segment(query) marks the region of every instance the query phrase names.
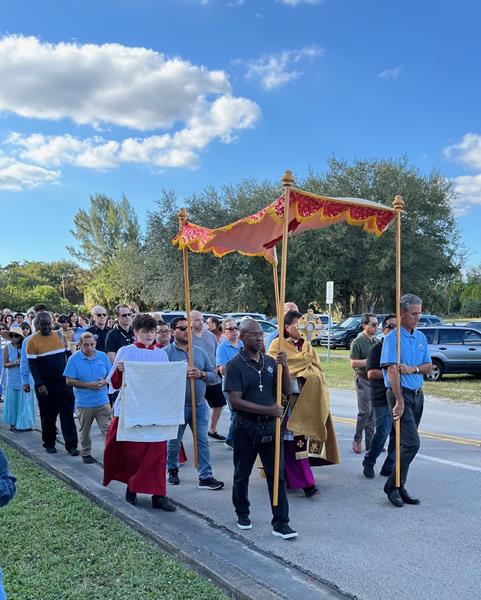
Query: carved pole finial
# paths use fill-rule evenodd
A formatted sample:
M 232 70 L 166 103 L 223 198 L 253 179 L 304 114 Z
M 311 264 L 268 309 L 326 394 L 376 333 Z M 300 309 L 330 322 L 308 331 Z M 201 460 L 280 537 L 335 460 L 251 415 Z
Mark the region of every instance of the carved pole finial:
M 404 210 L 405 206 L 405 204 L 402 196 L 400 195 L 396 195 L 394 198 L 393 205 L 394 209 L 399 210 Z
M 282 178 L 282 183 L 284 187 L 288 186 L 292 186 L 294 183 L 294 178 L 291 170 L 286 170 Z
M 179 222 L 179 231 L 187 222 L 188 218 L 188 214 L 186 208 L 185 209 L 184 207 L 179 210 L 178 214 Z

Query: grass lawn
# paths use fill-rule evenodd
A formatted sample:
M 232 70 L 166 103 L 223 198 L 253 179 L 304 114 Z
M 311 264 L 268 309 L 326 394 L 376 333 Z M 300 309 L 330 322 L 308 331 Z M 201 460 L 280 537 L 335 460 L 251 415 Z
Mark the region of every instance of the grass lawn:
M 0 510 L 0 563 L 4 573 L 4 586 L 9 600 L 126 600 L 203 599 L 214 600 L 227 598 L 219 589 L 182 565 L 176 562 L 117 518 L 91 503 L 88 499 L 73 491 L 62 482 L 39 468 L 15 451 L 7 447 L 6 451 L 11 470 L 17 478 L 17 495 L 10 504 Z
M 481 377 L 478 377 L 466 374 L 456 374 L 451 375 L 445 375 L 439 382 L 434 382 L 424 381 L 424 389 L 425 393 L 440 398 L 446 399 L 452 402 L 466 402 L 476 404 L 481 404 Z M 331 352 L 331 361 L 328 363 L 325 355 L 325 349 L 320 350 L 321 358 L 321 362 L 329 387 L 348 389 L 354 390 L 353 370 L 350 366 L 350 362 L 344 358 L 335 357 Z M 342 352 L 347 353 L 347 351 L 337 351 Z

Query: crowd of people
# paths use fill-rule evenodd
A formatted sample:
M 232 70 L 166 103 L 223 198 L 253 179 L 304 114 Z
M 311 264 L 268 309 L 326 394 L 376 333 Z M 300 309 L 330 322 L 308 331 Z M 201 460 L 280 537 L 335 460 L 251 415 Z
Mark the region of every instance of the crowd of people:
M 209 444 L 221 441 L 233 453 L 232 499 L 239 529 L 250 529 L 249 480 L 255 464 L 267 483 L 272 502 L 274 483 L 276 417 L 281 419 L 282 446 L 278 502 L 272 509 L 272 534 L 288 540 L 298 535 L 290 526 L 286 488 L 301 490 L 307 498 L 319 492 L 312 467 L 340 463 L 340 456 L 330 407 L 329 392 L 317 351 L 301 335 L 297 325 L 303 315 L 291 301 L 285 305 L 283 335 L 265 338 L 260 323 L 249 317 L 238 323 L 233 319 L 210 317 L 205 325 L 201 311 L 190 313 L 191 337 L 186 316 L 179 316 L 166 325 L 159 314 L 140 313 L 136 304 L 118 304 L 112 324 L 104 306 L 93 306 L 91 319 L 74 313 L 55 315 L 39 304 L 25 315 L 2 310 L 0 323 L 1 337 L 8 342 L 2 351 L 3 423 L 13 431 L 31 430 L 36 424 L 36 399 L 39 408 L 43 446 L 48 453 L 57 453 L 58 419 L 66 450 L 73 457 L 80 455 L 86 465 L 97 462 L 92 453 L 91 430 L 94 420 L 106 441 L 104 453 L 104 486 L 115 480 L 126 483 L 126 502 L 136 505 L 138 493 L 152 495 L 152 507 L 170 512 L 177 508 L 167 497 L 167 484 L 180 485 L 179 466 L 186 460 L 182 441 L 187 426 L 196 430 L 198 458 L 198 488 L 208 490 L 222 490 L 224 483 L 214 477 Z M 368 313 L 363 317 L 363 329 L 352 345 L 350 356 L 354 371 L 359 413 L 352 449 L 360 455 L 364 436 L 366 452 L 361 466 L 365 477 L 374 478 L 374 466 L 389 436 L 389 449 L 380 474 L 387 477 L 384 490 L 390 502 L 396 506 L 420 503 L 404 488 L 409 467 L 419 447 L 418 427 L 423 407 L 422 382 L 432 366 L 425 337 L 416 328 L 421 312 L 421 300 L 410 293 L 401 299 L 401 365 L 396 354 L 396 315 L 388 314 L 381 325 L 385 337 L 380 343 L 375 336 L 378 325 L 376 315 Z M 166 441 L 123 441 L 118 439 L 119 419 L 123 398 L 121 391 L 126 361 L 163 363 L 188 362 L 183 424 L 178 427 L 176 436 Z M 401 419 L 401 487 L 395 485 L 393 420 Z M 225 437 L 218 429 L 221 414 L 227 404 L 231 413 Z M 282 365 L 282 406 L 277 405 L 277 366 Z

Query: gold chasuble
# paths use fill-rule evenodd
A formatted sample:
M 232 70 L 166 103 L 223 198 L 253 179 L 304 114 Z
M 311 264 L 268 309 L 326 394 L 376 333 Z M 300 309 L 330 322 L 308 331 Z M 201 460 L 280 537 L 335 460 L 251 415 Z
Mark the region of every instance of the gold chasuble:
M 287 423 L 287 429 L 297 436 L 304 436 L 309 439 L 309 447 L 312 458 L 316 455 L 323 458 L 322 463 L 327 464 L 340 464 L 340 458 L 336 435 L 330 411 L 329 393 L 318 355 L 309 342 L 305 340 L 300 351 L 298 350 L 291 339 L 285 339 L 284 349 L 287 355 L 288 368 L 291 378 L 299 380 L 300 394 L 292 394 L 290 403 L 291 413 Z M 279 337 L 272 341 L 268 353 L 275 358 L 279 351 Z

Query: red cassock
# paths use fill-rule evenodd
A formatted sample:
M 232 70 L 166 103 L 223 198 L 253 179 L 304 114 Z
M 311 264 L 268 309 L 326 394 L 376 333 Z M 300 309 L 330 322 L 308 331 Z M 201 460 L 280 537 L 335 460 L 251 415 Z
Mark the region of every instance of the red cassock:
M 137 493 L 166 496 L 166 471 L 167 461 L 166 454 L 167 442 L 140 442 L 116 441 L 119 417 L 114 417 L 111 424 L 107 435 L 104 456 L 104 472 L 103 485 L 107 486 L 113 479 L 127 484 L 130 491 Z M 122 384 L 122 375 L 117 369 L 112 377 L 112 383 L 117 390 Z

